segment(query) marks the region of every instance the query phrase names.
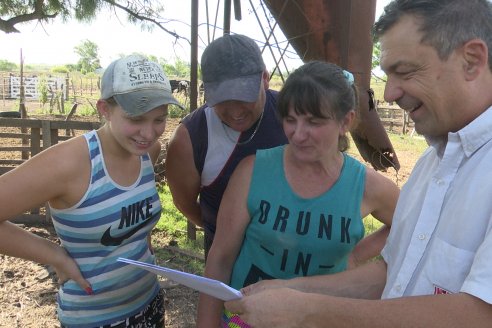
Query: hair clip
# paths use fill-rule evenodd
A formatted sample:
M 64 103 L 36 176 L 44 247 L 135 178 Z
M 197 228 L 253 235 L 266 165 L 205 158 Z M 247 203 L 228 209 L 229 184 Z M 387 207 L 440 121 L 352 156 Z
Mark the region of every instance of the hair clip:
M 354 78 L 353 74 L 348 71 L 344 70 L 343 69 L 343 74 L 347 80 L 351 85 L 354 84 Z

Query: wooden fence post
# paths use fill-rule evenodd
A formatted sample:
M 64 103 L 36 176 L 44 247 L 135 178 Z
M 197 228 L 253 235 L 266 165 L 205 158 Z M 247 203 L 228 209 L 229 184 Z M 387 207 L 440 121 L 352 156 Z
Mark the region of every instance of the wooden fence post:
M 32 157 L 39 153 L 41 150 L 41 130 L 42 129 L 38 128 L 31 127 L 31 132 L 30 153 L 30 157 Z
M 65 100 L 69 100 L 69 73 L 66 73 L 65 81 L 65 85 L 64 96 Z
M 408 122 L 409 116 L 408 118 L 408 113 L 405 111 L 403 111 L 403 121 L 402 134 L 405 135 L 407 134 Z
M 43 150 L 46 149 L 52 145 L 51 136 L 50 121 L 44 120 L 42 122 L 41 120 L 42 138 L 42 148 Z
M 6 91 L 5 84 L 6 86 L 5 77 L 2 72 L 1 76 L 2 84 L 2 95 L 3 107 L 5 110 L 5 105 Z

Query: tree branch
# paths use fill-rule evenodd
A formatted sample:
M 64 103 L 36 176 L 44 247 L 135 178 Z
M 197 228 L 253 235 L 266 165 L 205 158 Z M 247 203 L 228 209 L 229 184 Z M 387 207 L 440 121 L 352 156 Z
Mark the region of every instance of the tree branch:
M 17 33 L 21 32 L 17 29 L 15 27 L 16 24 L 34 20 L 39 20 L 51 18 L 55 18 L 59 13 L 51 14 L 45 14 L 43 4 L 45 0 L 36 0 L 34 10 L 32 13 L 24 14 L 13 17 L 7 20 L 0 19 L 0 29 L 6 33 Z
M 1 18 L 0 19 L 0 31 L 4 31 L 6 33 L 17 33 L 21 32 L 15 27 L 16 24 L 35 20 L 45 20 L 50 18 L 54 18 L 60 13 L 49 14 L 45 13 L 46 7 L 44 4 L 44 0 L 35 0 L 34 5 L 34 11 L 30 13 L 18 15 L 6 20 Z M 122 5 L 113 0 L 99 0 L 114 7 L 124 11 L 131 17 L 142 22 L 149 22 L 157 26 L 162 30 L 174 37 L 177 40 L 182 39 L 191 44 L 191 40 L 165 28 L 163 24 L 156 19 L 152 14 L 153 10 L 149 10 L 149 14 L 147 16 L 141 14 L 137 11 L 130 8 L 131 1 L 127 2 L 127 6 Z M 142 7 L 146 9 L 146 6 Z
M 126 12 L 131 16 L 139 20 L 144 21 L 150 22 L 154 24 L 167 33 L 171 35 L 177 40 L 181 39 L 186 40 L 191 45 L 191 41 L 187 38 L 183 37 L 178 34 L 167 29 L 159 22 L 153 18 L 141 15 L 139 13 L 135 12 L 129 8 L 121 5 L 117 3 L 113 0 L 102 0 Z

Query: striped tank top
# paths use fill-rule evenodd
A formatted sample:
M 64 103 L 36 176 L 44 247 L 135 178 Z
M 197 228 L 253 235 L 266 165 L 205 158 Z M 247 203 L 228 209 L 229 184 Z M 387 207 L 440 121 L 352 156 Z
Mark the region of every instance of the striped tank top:
M 84 135 L 88 144 L 91 166 L 90 184 L 85 194 L 79 202 L 71 208 L 61 209 L 50 208 L 54 226 L 64 248 L 77 263 L 83 276 L 91 284 L 94 294 L 90 296 L 71 279 L 61 286 L 58 295 L 58 314 L 60 322 L 67 327 L 94 327 L 109 324 L 140 312 L 158 294 L 159 288 L 156 276 L 144 270 L 116 261 L 118 257 L 122 257 L 154 264 L 154 257 L 149 250 L 147 236 L 160 218 L 161 206 L 156 187 L 152 162 L 148 154 L 141 157 L 141 170 L 139 176 L 133 185 L 127 187 L 119 185 L 112 180 L 106 168 L 100 142 L 96 131 L 91 131 Z

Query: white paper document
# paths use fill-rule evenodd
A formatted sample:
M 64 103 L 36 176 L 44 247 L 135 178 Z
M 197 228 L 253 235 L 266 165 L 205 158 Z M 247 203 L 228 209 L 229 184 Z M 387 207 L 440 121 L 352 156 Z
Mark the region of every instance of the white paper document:
M 242 296 L 241 292 L 217 280 L 212 279 L 180 271 L 143 262 L 122 258 L 118 258 L 117 261 L 126 263 L 137 266 L 141 268 L 154 273 L 158 275 L 166 277 L 178 283 L 225 301 L 228 301 L 241 298 Z

